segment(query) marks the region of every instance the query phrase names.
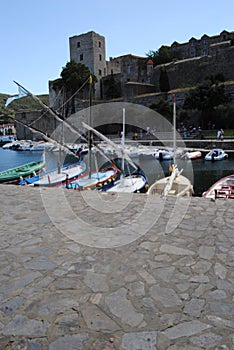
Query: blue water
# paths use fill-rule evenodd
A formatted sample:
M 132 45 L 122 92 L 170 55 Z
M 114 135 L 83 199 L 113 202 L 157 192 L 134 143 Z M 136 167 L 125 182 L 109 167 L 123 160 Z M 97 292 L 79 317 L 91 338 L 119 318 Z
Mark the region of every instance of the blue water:
M 177 160 L 177 162 L 179 169 L 183 169 L 183 175 L 188 177 L 192 182 L 194 186 L 195 196 L 201 196 L 203 192 L 207 190 L 213 183 L 224 176 L 234 173 L 234 155 L 230 154 L 228 159 L 214 162 L 206 161 L 202 158 L 191 161 L 187 160 Z M 26 152 L 0 149 L 0 171 L 4 170 L 28 163 L 32 161 L 39 161 L 42 156 L 42 152 L 32 152 L 24 151 Z M 142 169 L 148 177 L 149 184 L 151 184 L 157 179 L 169 174 L 170 161 L 159 162 L 154 157 L 141 157 L 133 158 L 133 161 L 140 165 Z M 59 152 L 45 152 L 46 162 L 46 170 L 52 170 L 56 168 L 59 160 Z M 73 161 L 75 162 L 76 158 L 72 159 L 69 155 L 66 159 L 64 154 L 61 159 L 63 164 Z M 101 166 L 106 160 L 105 160 L 97 155 L 98 165 Z M 84 161 L 88 162 L 87 155 L 84 159 Z

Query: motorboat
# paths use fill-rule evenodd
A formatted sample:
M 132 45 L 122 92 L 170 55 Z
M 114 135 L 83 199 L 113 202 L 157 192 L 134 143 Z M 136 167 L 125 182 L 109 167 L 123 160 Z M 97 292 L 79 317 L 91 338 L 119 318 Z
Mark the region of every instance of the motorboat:
M 173 159 L 173 152 L 169 150 L 161 149 L 160 149 L 155 152 L 154 157 L 158 160 L 162 161 L 163 160 L 169 160 Z
M 203 193 L 202 197 L 207 198 L 213 199 L 220 198 L 234 198 L 234 174 L 231 174 L 220 179 L 211 186 L 208 190 Z
M 186 152 L 181 155 L 181 159 L 197 159 L 202 157 L 202 153 L 199 151 L 188 151 Z
M 205 160 L 212 161 L 216 161 L 223 160 L 228 158 L 228 154 L 222 149 L 216 148 L 207 153 L 206 157 L 205 155 Z

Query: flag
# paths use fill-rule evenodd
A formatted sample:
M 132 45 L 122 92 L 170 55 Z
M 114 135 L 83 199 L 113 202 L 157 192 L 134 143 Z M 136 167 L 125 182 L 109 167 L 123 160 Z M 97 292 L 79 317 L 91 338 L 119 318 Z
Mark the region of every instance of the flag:
M 8 98 L 5 104 L 5 109 L 13 100 L 21 98 L 29 95 L 29 94 L 26 90 L 19 86 L 18 87 L 18 95 L 14 95 L 14 96 Z

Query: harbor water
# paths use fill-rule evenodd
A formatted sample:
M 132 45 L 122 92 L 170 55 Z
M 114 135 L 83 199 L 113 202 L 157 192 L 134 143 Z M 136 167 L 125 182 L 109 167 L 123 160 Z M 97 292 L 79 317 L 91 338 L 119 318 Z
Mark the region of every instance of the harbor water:
M 201 196 L 203 192 L 207 190 L 214 182 L 227 175 L 234 173 L 234 157 L 233 153 L 230 153 L 228 159 L 213 162 L 204 160 L 204 156 L 201 158 L 193 160 L 187 160 L 177 159 L 177 164 L 179 169 L 183 169 L 183 175 L 189 178 L 193 184 L 194 188 L 194 196 Z M 169 175 L 169 167 L 172 161 L 159 161 L 151 156 L 138 156 L 131 159 L 138 164 L 148 177 L 149 186 L 155 181 L 155 180 Z M 42 156 L 42 152 L 16 151 L 4 149 L 0 148 L 0 171 L 4 170 L 28 163 L 32 161 L 39 161 Z M 55 169 L 57 167 L 59 159 L 59 152 L 45 152 L 46 162 L 46 169 L 47 171 Z M 93 160 L 93 170 L 95 170 L 96 166 L 100 167 L 108 160 L 101 156 L 97 152 L 95 163 Z M 61 163 L 64 164 L 72 161 L 76 161 L 76 158 L 71 156 L 62 155 L 61 159 Z M 85 156 L 84 161 L 88 162 L 88 156 Z

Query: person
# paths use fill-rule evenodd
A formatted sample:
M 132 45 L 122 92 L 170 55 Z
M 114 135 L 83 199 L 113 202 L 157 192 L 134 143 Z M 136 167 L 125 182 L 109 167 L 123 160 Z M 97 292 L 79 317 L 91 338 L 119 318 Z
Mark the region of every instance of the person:
M 224 136 L 224 130 L 223 129 L 219 130 L 221 131 L 221 140 L 223 140 Z
M 221 135 L 222 135 L 220 128 L 217 133 L 217 138 L 220 139 L 221 139 Z

